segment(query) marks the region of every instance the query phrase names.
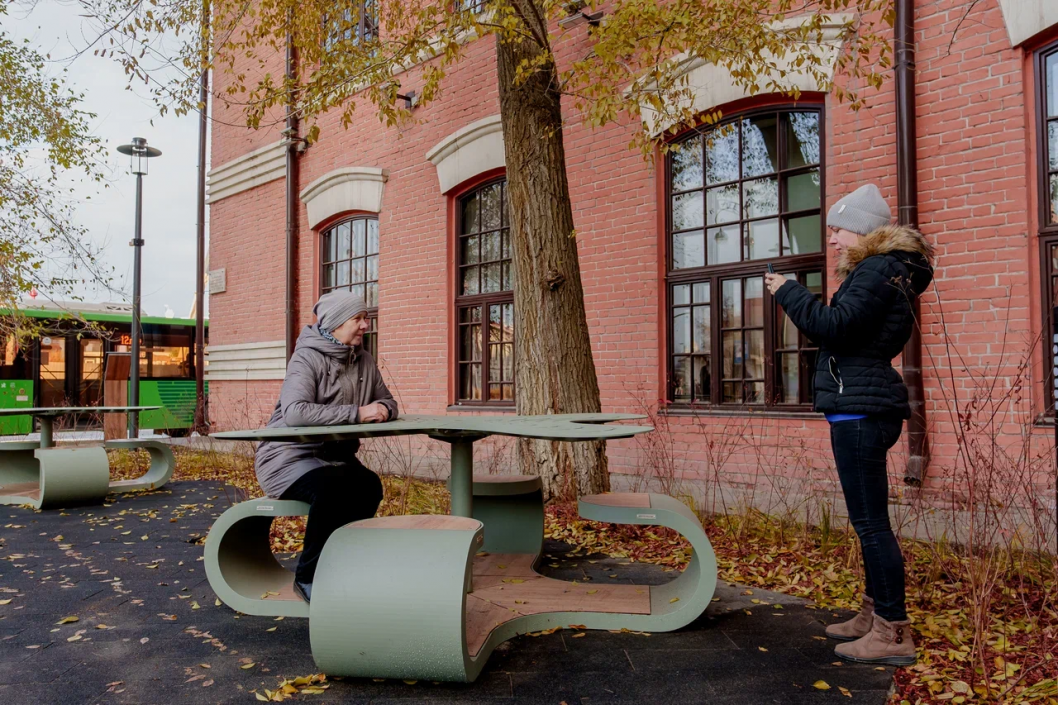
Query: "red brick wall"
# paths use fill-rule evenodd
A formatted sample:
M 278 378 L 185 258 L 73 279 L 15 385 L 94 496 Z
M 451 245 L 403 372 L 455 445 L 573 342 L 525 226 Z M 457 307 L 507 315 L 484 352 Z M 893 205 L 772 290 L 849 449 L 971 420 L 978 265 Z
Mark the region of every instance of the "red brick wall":
M 1011 48 L 997 0 L 982 0 L 966 15 L 966 0 L 920 0 L 916 14 L 919 187 L 921 229 L 938 247 L 937 283 L 922 299 L 925 386 L 934 462 L 929 482 L 937 490 L 952 485 L 958 458 L 953 409 L 984 388 L 992 406 L 1014 394 L 1014 402 L 999 424 L 1004 445 L 1016 447 L 1033 428 L 1022 423 L 1046 405 L 1039 373 L 1039 284 L 1029 200 L 1036 185 L 1030 150 L 1031 73 L 1026 74 L 1025 51 Z M 444 413 L 450 401 L 449 325 L 454 287 L 449 272 L 447 197 L 440 193 L 435 168 L 425 158 L 426 151 L 450 133 L 499 110 L 491 39 L 469 45 L 464 61 L 449 74 L 441 100 L 415 111 L 416 123 L 398 130 L 382 128 L 368 103 L 359 106 L 348 129 L 342 130 L 336 114 L 320 118 L 323 138 L 300 158 L 300 188 L 334 168 L 369 165 L 389 170 L 380 219 L 380 359 L 387 381 L 406 412 Z M 588 319 L 605 411 L 655 409 L 661 388 L 663 321 L 659 321 L 660 268 L 658 177 L 654 167 L 628 148 L 633 122 L 593 130 L 572 119 L 564 134 Z M 674 473 L 705 487 L 716 485 L 794 495 L 799 490 L 833 486 L 827 423 L 815 415 L 715 416 L 661 418 L 658 422 L 673 442 L 623 441 L 610 446 L 611 467 L 617 473 Z M 211 268 L 227 266 L 228 292 L 211 299 L 211 341 L 216 344 L 282 339 L 283 183 L 281 179 L 211 206 Z M 826 99 L 826 206 L 865 182 L 877 183 L 896 214 L 895 98 L 891 79 L 879 91 L 867 90 L 868 106 L 856 113 L 832 98 Z M 310 229 L 301 208 L 298 306 L 303 324 L 312 320 L 318 234 Z M 235 129 L 214 129 L 214 166 L 276 139 L 274 133 L 249 137 Z M 247 406 L 246 397 L 275 394 L 278 382 L 254 385 L 216 384 L 211 407 L 218 420 L 229 406 Z M 587 34 L 581 27 L 561 43 L 561 56 L 585 49 Z M 1037 379 L 1025 381 L 1021 361 L 1035 349 Z M 904 440 L 894 449 L 893 472 L 901 472 Z M 414 71 L 400 78 L 406 89 L 418 86 Z M 1045 466 L 1038 466 L 1034 482 L 1045 483 Z

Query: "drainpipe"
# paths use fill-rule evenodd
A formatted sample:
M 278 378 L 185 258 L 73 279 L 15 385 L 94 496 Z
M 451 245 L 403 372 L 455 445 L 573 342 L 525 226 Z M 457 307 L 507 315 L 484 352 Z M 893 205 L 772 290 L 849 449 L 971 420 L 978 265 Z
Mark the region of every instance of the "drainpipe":
M 898 223 L 918 229 L 919 224 L 918 209 L 916 137 L 914 6 L 914 0 L 897 0 L 894 42 L 896 65 L 896 121 L 898 208 Z M 913 302 L 913 312 L 916 322 L 902 356 L 903 365 L 902 372 L 908 391 L 911 415 L 907 423 L 908 459 L 904 480 L 907 485 L 919 486 L 925 477 L 928 461 L 928 444 L 922 373 L 922 350 L 919 302 L 917 296 Z
M 196 281 L 195 364 L 196 400 L 195 415 L 193 425 L 195 430 L 201 434 L 205 434 L 208 428 L 208 402 L 205 394 L 204 377 L 204 362 L 205 330 L 204 326 L 205 306 L 204 280 L 205 276 L 205 213 L 207 136 L 208 126 L 209 70 L 207 66 L 201 72 L 199 99 L 200 105 L 198 155 L 198 174 L 196 248 Z M 203 42 L 207 41 L 210 18 L 210 2 L 204 2 L 202 13 L 202 34 Z
M 292 87 L 287 100 L 285 128 L 283 132 L 286 142 L 286 203 L 285 272 L 286 276 L 285 295 L 285 329 L 286 359 L 289 360 L 293 353 L 297 337 L 296 285 L 297 221 L 298 212 L 297 205 L 297 157 L 299 141 L 297 137 L 298 125 L 294 107 L 295 95 Z M 292 34 L 287 33 L 286 45 L 285 77 L 288 85 L 292 86 L 296 69 L 296 58 Z

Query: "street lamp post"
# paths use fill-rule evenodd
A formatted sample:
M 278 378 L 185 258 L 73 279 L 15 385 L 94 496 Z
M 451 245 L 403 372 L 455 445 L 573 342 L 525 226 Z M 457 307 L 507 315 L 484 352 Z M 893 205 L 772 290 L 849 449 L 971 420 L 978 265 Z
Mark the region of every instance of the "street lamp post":
M 131 339 L 131 358 L 128 406 L 139 406 L 139 351 L 141 334 L 140 323 L 141 302 L 140 297 L 141 281 L 141 249 L 144 243 L 142 236 L 142 177 L 148 173 L 148 159 L 161 155 L 161 150 L 148 146 L 144 138 L 134 137 L 131 144 L 122 145 L 117 148 L 118 152 L 130 156 L 130 169 L 136 176 L 135 237 L 130 243 L 134 248 L 133 294 L 133 305 Z M 128 415 L 128 438 L 138 438 L 139 433 L 137 413 L 131 411 Z

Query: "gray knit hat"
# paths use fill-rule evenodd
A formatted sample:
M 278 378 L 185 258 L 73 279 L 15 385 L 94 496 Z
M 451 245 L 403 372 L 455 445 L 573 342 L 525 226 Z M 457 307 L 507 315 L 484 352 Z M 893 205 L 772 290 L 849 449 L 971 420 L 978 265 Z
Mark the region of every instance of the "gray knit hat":
M 837 201 L 830 209 L 827 216 L 827 227 L 845 229 L 860 235 L 866 235 L 880 227 L 890 224 L 891 214 L 889 206 L 882 196 L 878 188 L 873 184 L 866 184 Z
M 313 308 L 313 312 L 316 316 L 320 330 L 332 331 L 353 317 L 366 311 L 367 307 L 362 297 L 345 290 L 335 290 L 322 295 Z

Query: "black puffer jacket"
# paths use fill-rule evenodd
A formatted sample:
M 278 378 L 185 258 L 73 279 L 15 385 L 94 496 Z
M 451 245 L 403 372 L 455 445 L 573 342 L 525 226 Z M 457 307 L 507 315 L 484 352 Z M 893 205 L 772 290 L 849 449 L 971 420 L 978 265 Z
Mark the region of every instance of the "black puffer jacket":
M 818 301 L 812 293 L 796 282 L 787 282 L 776 293 L 775 298 L 796 327 L 820 346 L 814 380 L 814 409 L 820 412 L 882 415 L 910 418 L 907 390 L 900 375 L 892 366 L 892 361 L 902 350 L 916 324 L 912 312 L 912 300 L 924 292 L 932 280 L 932 247 L 921 234 L 911 228 L 887 225 L 865 236 L 844 254 L 838 265 L 838 275 L 844 279 L 828 306 Z

